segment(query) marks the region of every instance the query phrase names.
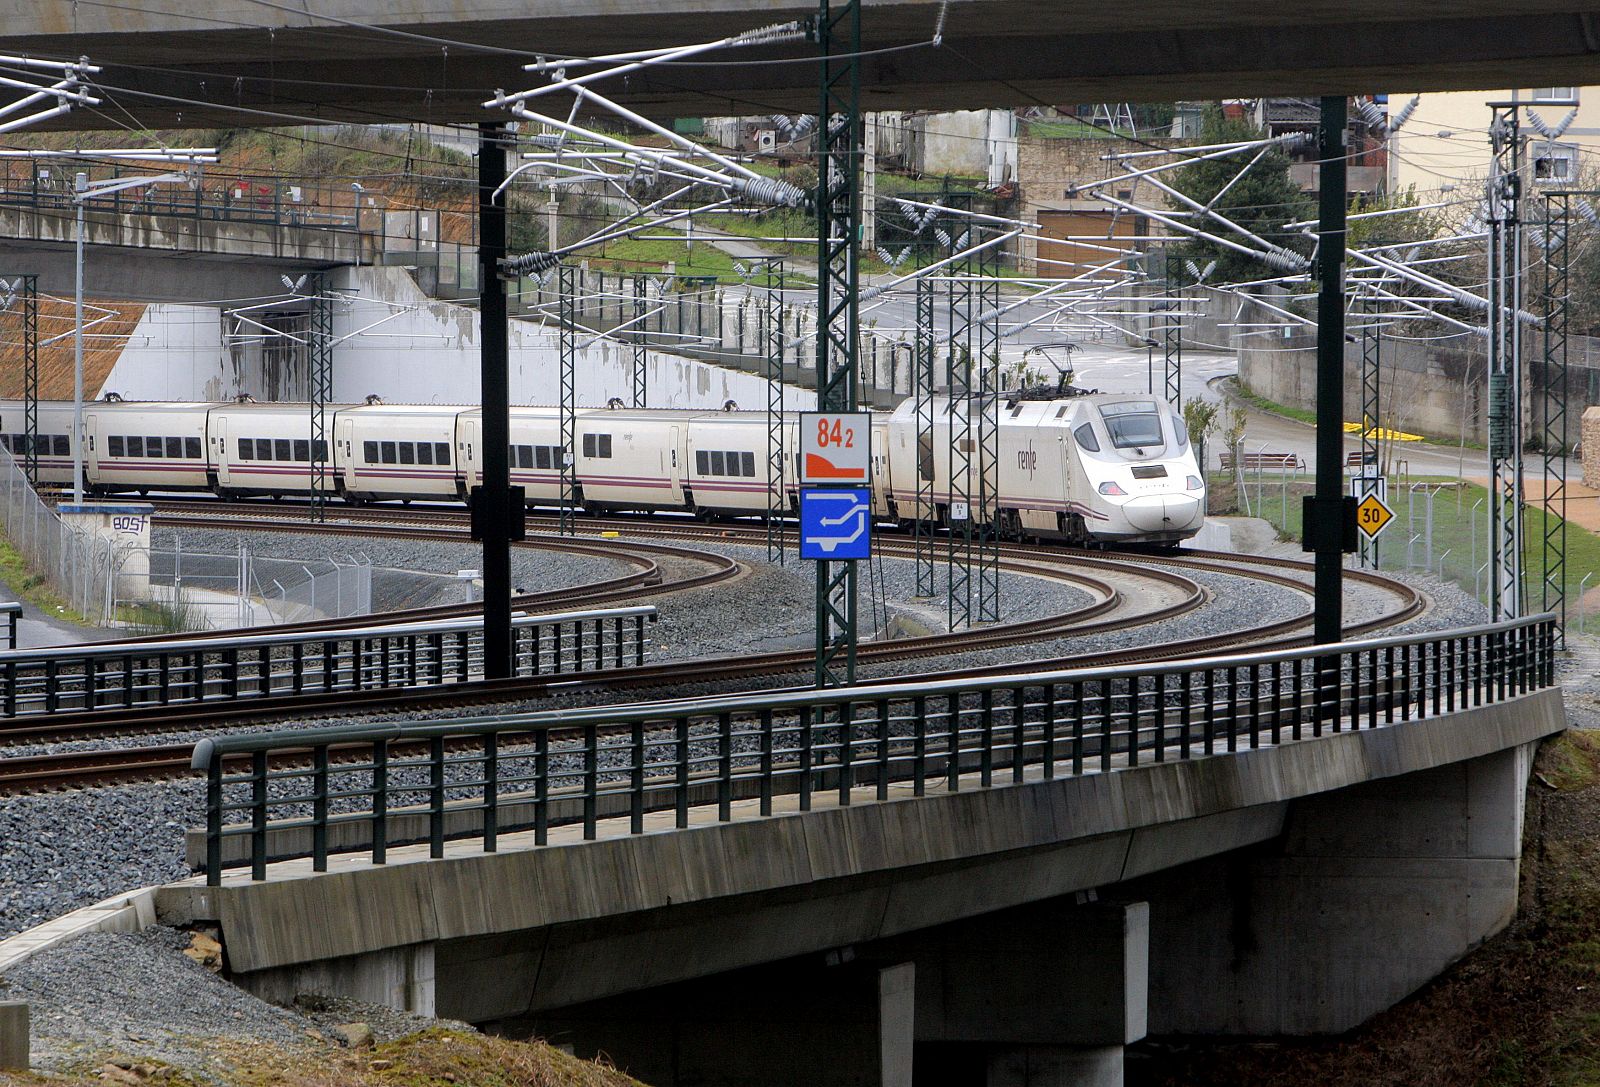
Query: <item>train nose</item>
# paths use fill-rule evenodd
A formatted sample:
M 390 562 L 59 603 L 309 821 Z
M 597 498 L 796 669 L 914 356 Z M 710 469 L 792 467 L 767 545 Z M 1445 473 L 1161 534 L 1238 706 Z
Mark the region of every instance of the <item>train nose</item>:
M 1155 495 L 1134 497 L 1123 505 L 1123 511 L 1132 527 L 1145 532 L 1166 532 L 1184 530 L 1197 526 L 1203 516 L 1199 498 L 1185 495 Z

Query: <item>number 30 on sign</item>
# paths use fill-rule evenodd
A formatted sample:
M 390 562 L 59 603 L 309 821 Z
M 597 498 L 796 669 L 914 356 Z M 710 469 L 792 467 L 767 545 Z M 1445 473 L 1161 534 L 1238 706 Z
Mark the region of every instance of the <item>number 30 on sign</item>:
M 813 412 L 800 415 L 800 482 L 806 484 L 866 484 L 870 478 L 871 413 L 865 412 L 833 413 Z

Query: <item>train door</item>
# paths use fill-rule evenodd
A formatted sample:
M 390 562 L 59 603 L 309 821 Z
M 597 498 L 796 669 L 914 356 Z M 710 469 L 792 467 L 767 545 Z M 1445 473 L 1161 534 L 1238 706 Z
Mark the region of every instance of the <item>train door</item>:
M 334 419 L 334 441 L 333 458 L 335 465 L 335 478 L 342 484 L 342 488 L 346 494 L 358 489 L 355 484 L 356 459 L 354 445 L 355 420 L 341 412 L 336 412 Z
M 890 504 L 891 482 L 889 474 L 888 427 L 875 416 L 870 424 L 871 464 L 871 487 L 873 495 L 873 516 L 884 517 L 890 516 Z
M 459 474 L 467 491 L 482 484 L 481 462 L 479 458 L 480 444 L 479 440 L 481 420 L 476 418 L 460 418 L 458 422 L 456 434 L 456 459 L 459 466 Z
M 668 427 L 668 437 L 666 462 L 663 466 L 669 487 L 669 502 L 682 505 L 684 499 L 682 482 L 683 468 L 681 461 L 684 455 L 680 427 L 673 425 Z
M 84 420 L 84 439 L 83 460 L 86 479 L 98 478 L 98 459 L 102 444 L 97 439 L 99 431 L 99 418 L 97 413 L 86 413 Z M 70 470 L 67 477 L 70 478 Z
M 209 445 L 208 454 L 213 471 L 216 486 L 219 491 L 228 488 L 231 483 L 231 460 L 227 454 L 227 433 L 226 416 L 218 414 L 210 414 L 207 428 Z

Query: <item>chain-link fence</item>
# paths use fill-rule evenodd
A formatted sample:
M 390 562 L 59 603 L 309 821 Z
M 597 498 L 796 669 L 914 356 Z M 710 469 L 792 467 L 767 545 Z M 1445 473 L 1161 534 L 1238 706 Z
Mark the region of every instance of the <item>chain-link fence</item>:
M 4 491 L 4 502 L 0 506 L 0 529 L 32 572 L 29 576 L 42 579 L 67 607 L 92 624 L 106 625 L 113 621 L 116 578 L 133 549 L 90 531 L 75 530 L 41 499 L 30 484 L 23 469 L 8 451 L 0 447 L 0 485 Z M 19 592 L 29 586 L 17 585 L 12 589 Z
M 366 615 L 372 612 L 372 561 L 363 555 L 331 555 L 322 559 L 296 560 L 261 557 L 242 544 L 230 555 L 187 550 L 178 535 L 170 548 L 153 548 L 150 553 L 150 599 L 119 601 L 119 613 L 130 624 L 176 630 L 233 629 Z

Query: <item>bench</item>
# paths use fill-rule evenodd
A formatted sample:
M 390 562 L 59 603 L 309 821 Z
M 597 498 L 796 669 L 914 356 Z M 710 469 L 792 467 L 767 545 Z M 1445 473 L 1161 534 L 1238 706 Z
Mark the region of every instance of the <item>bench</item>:
M 1243 470 L 1250 471 L 1268 469 L 1303 471 L 1306 466 L 1303 458 L 1298 454 L 1291 452 L 1260 451 L 1242 453 L 1240 459 Z M 1233 468 L 1234 457 L 1231 451 L 1224 450 L 1219 453 L 1221 469 L 1228 470 Z

